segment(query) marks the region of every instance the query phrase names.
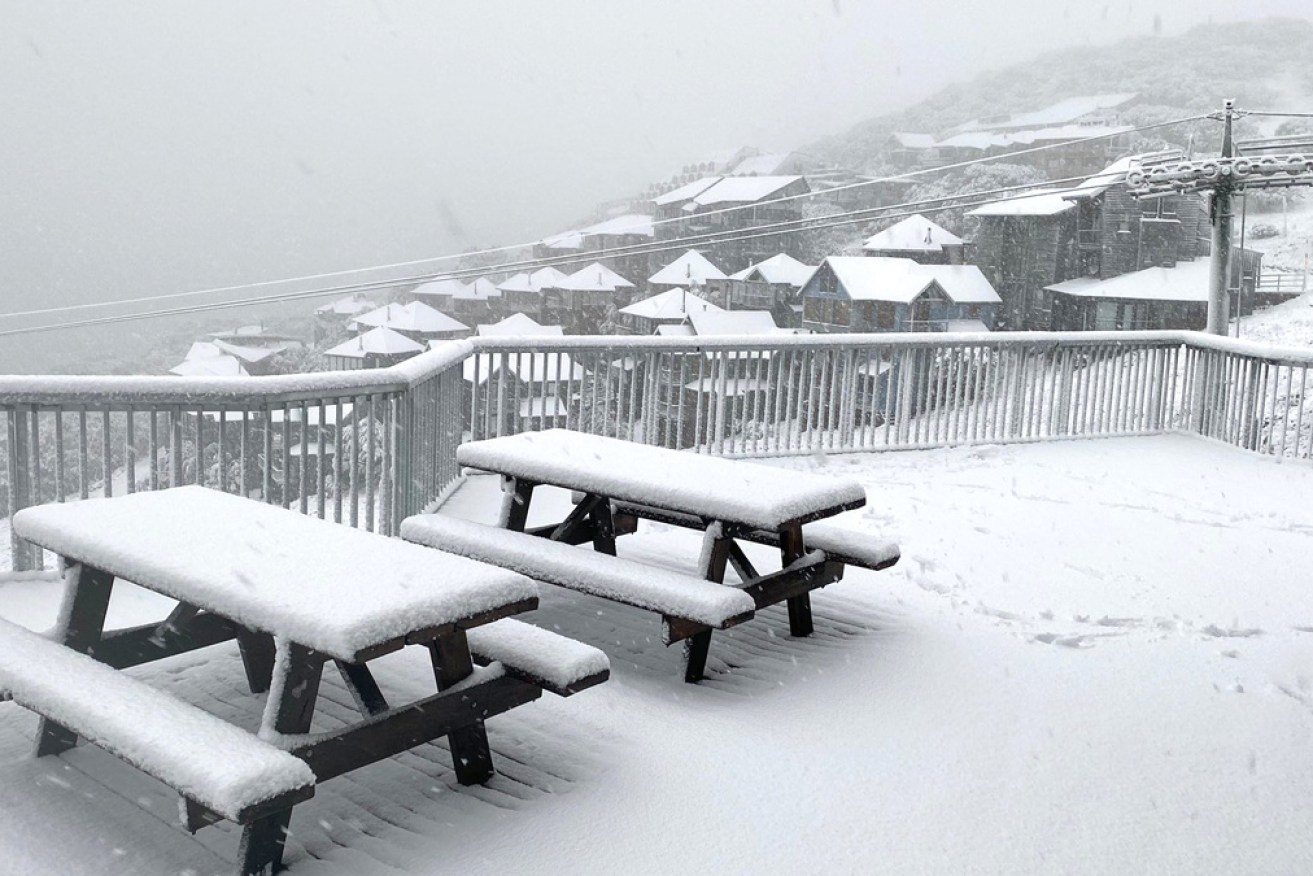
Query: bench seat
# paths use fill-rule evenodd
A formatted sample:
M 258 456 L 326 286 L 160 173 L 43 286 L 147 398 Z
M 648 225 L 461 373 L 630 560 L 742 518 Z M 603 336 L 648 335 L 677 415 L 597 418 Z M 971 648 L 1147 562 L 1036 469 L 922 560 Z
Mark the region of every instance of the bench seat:
M 828 558 L 845 564 L 879 571 L 895 565 L 900 559 L 900 548 L 896 542 L 875 537 L 863 531 L 824 522 L 811 522 L 803 527 L 804 544 L 808 550 L 822 550 Z M 692 515 L 669 511 L 636 503 L 616 501 L 612 503 L 614 513 L 622 520 L 629 517 L 655 520 L 673 525 L 700 530 L 705 528 L 704 521 Z M 766 530 L 748 530 L 735 534 L 745 540 L 772 546 L 780 546 L 780 537 L 777 532 Z
M 180 792 L 183 796 L 232 821 L 246 824 L 266 813 L 281 809 L 313 796 L 316 777 L 305 762 L 242 729 L 61 644 L 7 621 L 0 620 L 0 689 L 6 690 L 15 702 L 71 730 Z
M 594 647 L 518 620 L 506 618 L 471 629 L 467 633 L 471 654 L 479 662 L 500 662 L 508 673 L 561 696 L 568 696 L 605 681 L 609 676 L 609 660 L 604 652 Z
M 401 535 L 407 540 L 500 566 L 548 583 L 652 611 L 672 618 L 720 630 L 752 618 L 757 604 L 751 595 L 738 589 L 677 572 L 552 541 L 548 539 L 442 515 L 418 515 L 402 522 Z M 471 630 L 471 644 L 476 640 Z

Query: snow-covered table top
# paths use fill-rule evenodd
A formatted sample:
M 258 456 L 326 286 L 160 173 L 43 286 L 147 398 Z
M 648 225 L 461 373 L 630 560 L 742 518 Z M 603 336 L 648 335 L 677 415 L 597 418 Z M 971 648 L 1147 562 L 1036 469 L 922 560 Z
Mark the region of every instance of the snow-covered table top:
M 789 523 L 820 518 L 865 504 L 865 490 L 858 481 L 796 472 L 783 472 L 776 468 L 679 451 L 561 429 L 554 429 L 464 443 L 457 450 L 459 464 L 543 484 L 549 484 L 615 499 L 775 531 Z
M 13 516 L 15 533 L 63 556 L 91 565 L 160 593 L 226 616 L 252 629 L 288 639 L 339 659 L 352 659 L 358 652 L 399 638 L 414 631 L 461 621 L 538 595 L 535 584 L 524 576 L 472 560 L 197 486 L 28 508 Z

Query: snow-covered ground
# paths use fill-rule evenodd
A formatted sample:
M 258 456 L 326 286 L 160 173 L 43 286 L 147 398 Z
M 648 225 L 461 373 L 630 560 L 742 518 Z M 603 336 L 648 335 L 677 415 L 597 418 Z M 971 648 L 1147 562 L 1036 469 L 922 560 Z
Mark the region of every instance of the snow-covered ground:
M 1245 454 L 1192 437 L 1175 436 L 773 460 L 772 466 L 857 476 L 868 488 L 869 504 L 840 521 L 902 542 L 903 562 L 883 574 L 856 570 L 814 597 L 817 633 L 807 640 L 791 640 L 782 609 L 715 637 L 708 681 L 693 687 L 679 681 L 680 651 L 661 647 L 655 615 L 548 588 L 534 621 L 607 650 L 613 680 L 565 701 L 551 696 L 488 722 L 499 773 L 486 787 L 458 787 L 443 742 L 326 783 L 294 816 L 287 858 L 294 874 L 817 871 L 855 873 L 1307 873 L 1313 865 L 1313 592 L 1306 567 L 1313 545 L 1306 498 L 1313 493 L 1313 467 Z M 0 870 L 18 873 L 224 872 L 235 854 L 236 831 L 226 824 L 189 836 L 176 827 L 175 800 L 159 786 L 92 748 L 37 762 L 27 758 L 35 720 L 13 705 L 0 706 Z M 260 701 L 246 692 L 235 648 L 219 647 L 138 670 L 138 676 L 250 726 L 258 722 Z M 700 545 L 688 532 L 646 523 L 620 546 L 630 556 L 692 569 Z M 51 623 L 57 584 L 25 580 L 0 586 L 0 612 L 37 628 Z M 432 687 L 424 653 L 400 653 L 382 661 L 379 681 L 402 696 Z M 500 495 L 495 479 L 472 476 L 444 512 L 491 521 Z M 321 727 L 353 714 L 346 690 L 326 675 Z M 157 603 L 141 594 L 118 610 L 120 621 L 145 616 Z M 566 504 L 559 494 L 534 507 L 544 518 Z

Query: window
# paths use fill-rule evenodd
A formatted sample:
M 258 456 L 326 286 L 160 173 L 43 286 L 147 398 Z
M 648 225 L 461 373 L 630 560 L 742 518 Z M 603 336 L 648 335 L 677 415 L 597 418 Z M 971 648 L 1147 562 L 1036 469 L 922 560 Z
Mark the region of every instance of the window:
M 890 302 L 881 302 L 877 304 L 877 311 L 876 326 L 882 329 L 892 330 L 895 328 L 896 316 L 896 306 Z

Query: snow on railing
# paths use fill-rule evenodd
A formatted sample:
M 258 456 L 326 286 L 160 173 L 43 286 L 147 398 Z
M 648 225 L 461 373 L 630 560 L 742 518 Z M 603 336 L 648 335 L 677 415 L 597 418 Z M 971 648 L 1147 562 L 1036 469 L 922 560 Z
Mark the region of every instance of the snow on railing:
M 0 407 L 5 416 L 4 515 L 31 504 L 198 483 L 387 534 L 394 534 L 402 518 L 434 505 L 459 478 L 454 452 L 460 441 L 560 426 L 695 452 L 748 456 L 854 451 L 1192 431 L 1257 452 L 1309 459 L 1313 405 L 1304 403 L 1313 353 L 1187 332 L 1057 333 L 794 335 L 727 337 L 644 337 L 606 336 L 481 338 L 453 343 L 390 368 L 257 378 L 97 377 L 0 377 Z M 13 541 L 14 569 L 39 568 L 42 559 L 32 547 Z

